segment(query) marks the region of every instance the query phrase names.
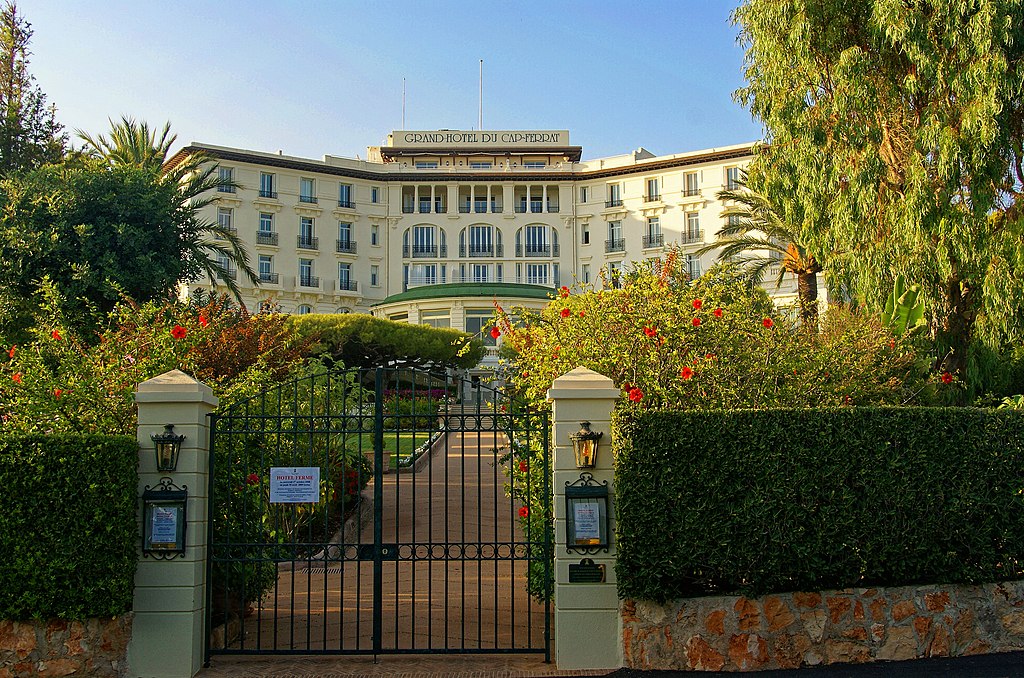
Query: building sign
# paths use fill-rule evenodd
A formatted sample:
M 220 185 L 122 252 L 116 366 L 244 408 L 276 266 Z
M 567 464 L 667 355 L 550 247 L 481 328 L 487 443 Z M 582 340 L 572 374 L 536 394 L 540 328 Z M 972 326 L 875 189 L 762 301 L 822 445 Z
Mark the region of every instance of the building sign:
M 536 146 L 540 149 L 544 147 L 563 147 L 569 145 L 569 132 L 565 130 L 469 131 L 452 130 L 440 130 L 436 131 L 393 131 L 389 137 L 391 148 L 410 148 L 469 147 L 492 148 L 506 146 L 518 148 Z
M 270 467 L 270 503 L 318 503 L 320 499 L 320 467 Z

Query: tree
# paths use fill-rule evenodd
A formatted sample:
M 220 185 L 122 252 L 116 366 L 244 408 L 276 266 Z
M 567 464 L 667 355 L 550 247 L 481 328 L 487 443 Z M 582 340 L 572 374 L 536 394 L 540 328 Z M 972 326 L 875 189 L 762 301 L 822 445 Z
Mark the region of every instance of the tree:
M 779 265 L 776 288 L 782 286 L 786 272 L 793 274 L 797 280 L 801 318 L 804 328 L 817 328 L 818 308 L 817 300 L 818 296 L 817 275 L 823 269 L 818 259 L 802 244 L 800 232 L 784 219 L 768 197 L 747 187 L 747 178 L 743 177 L 739 189 L 725 189 L 717 193 L 717 198 L 728 206 L 722 212 L 728 223 L 718 234 L 715 242 L 698 250 L 698 256 L 720 248 L 719 261 L 730 261 L 741 266 L 754 284 L 761 284 L 765 274 L 772 266 Z
M 166 123 L 159 133 L 146 124 L 124 116 L 118 124 L 111 121 L 110 139 L 101 134 L 94 137 L 80 130 L 75 130 L 78 137 L 85 143 L 84 150 L 88 156 L 102 160 L 112 168 L 135 167 L 152 174 L 163 184 L 176 188 L 175 214 L 182 244 L 183 269 L 181 281 L 196 280 L 205 275 L 213 282 L 222 281 L 238 300 L 242 294 L 232 274 L 232 266 L 245 275 L 255 285 L 259 286 L 259 277 L 249 262 L 249 255 L 235 231 L 200 217 L 201 210 L 216 201 L 216 189 L 237 186 L 234 182 L 220 177 L 215 163 L 203 153 L 190 154 L 173 165 L 165 165 L 168 154 L 177 137 L 170 133 L 170 123 Z
M 979 339 L 995 350 L 1022 336 L 1024 300 L 1021 228 L 1015 207 L 1021 195 L 1024 124 L 1022 118 L 1024 16 L 1017 0 L 928 0 L 911 4 L 892 0 L 791 0 L 760 3 L 748 0 L 732 15 L 746 49 L 745 72 L 748 83 L 736 96 L 766 126 L 766 143 L 750 167 L 774 196 L 781 187 L 799 204 L 801 236 L 815 252 L 841 253 L 862 299 L 880 309 L 898 274 L 922 286 L 936 350 L 936 365 L 970 381 L 975 366 L 969 361 Z
M 15 3 L 9 0 L 0 12 L 0 115 L 0 175 L 34 168 L 46 163 L 56 162 L 63 156 L 67 139 L 62 126 L 56 121 L 55 108 L 47 106 L 45 96 L 28 71 L 29 44 L 33 33 L 30 24 L 19 15 Z

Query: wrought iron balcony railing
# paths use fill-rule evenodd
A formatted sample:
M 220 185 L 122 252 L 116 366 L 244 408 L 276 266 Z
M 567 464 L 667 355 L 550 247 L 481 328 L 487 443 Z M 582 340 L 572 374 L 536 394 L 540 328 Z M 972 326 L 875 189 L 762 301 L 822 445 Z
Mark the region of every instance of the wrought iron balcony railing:
M 258 231 L 256 237 L 256 244 L 278 246 L 279 234 L 276 232 Z
M 612 239 L 606 240 L 606 252 L 617 252 L 625 250 L 625 242 L 624 238 L 616 238 Z
M 356 254 L 356 242 L 352 240 L 344 240 L 340 239 L 336 241 L 336 252 L 341 253 Z
M 319 248 L 318 237 L 315 237 L 299 235 L 297 238 L 297 248 L 312 250 L 318 250 Z

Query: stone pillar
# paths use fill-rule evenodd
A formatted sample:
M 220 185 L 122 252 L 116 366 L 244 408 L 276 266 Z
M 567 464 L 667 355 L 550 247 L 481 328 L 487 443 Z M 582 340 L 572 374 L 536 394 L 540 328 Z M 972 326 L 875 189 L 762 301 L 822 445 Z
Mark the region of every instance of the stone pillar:
M 187 486 L 188 496 L 185 556 L 163 560 L 140 556 L 135 579 L 133 634 L 128 650 L 129 676 L 190 678 L 200 670 L 204 657 L 209 459 L 209 415 L 219 402 L 209 387 L 179 370 L 172 370 L 140 384 L 135 394 L 138 411 L 137 437 L 140 445 L 139 497 L 146 486 L 154 487 L 162 477 L 170 477 L 178 487 Z M 175 472 L 157 473 L 151 434 L 161 433 L 167 423 L 174 424 L 174 433 L 185 435 Z M 139 504 L 139 533 L 143 535 L 141 498 Z
M 555 526 L 554 599 L 555 616 L 554 629 L 555 660 L 558 669 L 610 669 L 622 666 L 621 625 L 615 579 L 614 507 L 613 462 L 611 451 L 611 413 L 620 393 L 611 379 L 583 367 L 577 368 L 554 380 L 547 395 L 553 404 L 552 470 Z M 591 556 L 566 550 L 566 484 L 579 480 L 581 472 L 576 466 L 570 436 L 580 429 L 580 421 L 591 421 L 591 431 L 602 432 L 595 468 L 589 471 L 598 483 L 607 480 L 609 484 L 609 512 L 611 516 L 611 547 Z M 596 584 L 568 583 L 569 563 L 578 564 L 585 556 L 605 568 L 605 582 Z

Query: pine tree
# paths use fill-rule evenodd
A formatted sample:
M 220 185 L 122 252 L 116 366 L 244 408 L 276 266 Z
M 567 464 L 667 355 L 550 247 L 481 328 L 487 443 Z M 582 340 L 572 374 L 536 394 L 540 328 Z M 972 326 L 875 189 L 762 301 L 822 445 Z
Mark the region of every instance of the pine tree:
M 0 176 L 37 167 L 43 164 L 59 161 L 63 155 L 67 141 L 62 125 L 56 121 L 55 106 L 47 106 L 46 97 L 28 70 L 29 45 L 33 32 L 31 26 L 19 13 L 15 3 L 9 0 L 0 12 Z

